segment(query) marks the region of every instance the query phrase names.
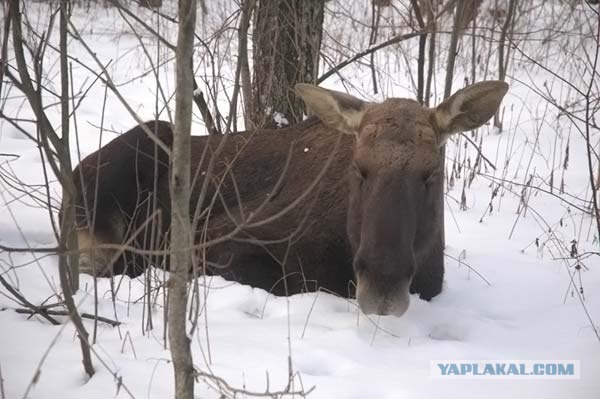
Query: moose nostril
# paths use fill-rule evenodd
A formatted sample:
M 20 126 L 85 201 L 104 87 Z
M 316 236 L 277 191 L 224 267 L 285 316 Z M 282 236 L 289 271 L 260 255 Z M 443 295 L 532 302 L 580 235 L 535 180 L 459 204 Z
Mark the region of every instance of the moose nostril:
M 409 290 L 410 280 L 401 281 L 386 288 L 379 285 L 368 278 L 357 278 L 357 301 L 362 311 L 366 314 L 373 314 L 382 316 L 391 315 L 398 317 L 402 316 L 408 309 L 410 301 Z
M 377 308 L 377 310 L 376 314 L 379 315 L 384 316 L 389 314 L 389 308 L 390 310 L 389 302 L 387 301 L 382 301 Z

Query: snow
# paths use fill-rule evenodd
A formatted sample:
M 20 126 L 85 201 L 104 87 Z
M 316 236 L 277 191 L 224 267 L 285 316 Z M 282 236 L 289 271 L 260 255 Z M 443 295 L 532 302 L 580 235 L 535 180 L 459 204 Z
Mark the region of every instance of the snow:
M 424 398 L 428 397 L 473 398 L 598 398 L 600 394 L 600 342 L 592 325 L 600 327 L 600 262 L 597 256 L 586 257 L 580 274 L 568 254 L 571 240 L 576 239 L 579 253 L 599 250 L 594 221 L 572 205 L 584 208 L 589 194 L 585 143 L 564 117 L 560 119 L 528 86 L 541 86 L 552 77 L 527 65 L 516 68 L 505 103 L 504 131 L 498 135 L 490 125 L 481 129 L 483 152 L 497 168 L 478 175 L 465 191 L 467 210 L 459 210 L 465 175 L 471 172 L 465 166 L 447 198 L 446 226 L 447 244 L 446 273 L 443 292 L 428 303 L 414 296 L 404 317 L 368 317 L 358 312 L 356 302 L 320 292 L 283 298 L 218 278 L 200 279 L 199 288 L 208 297 L 192 339 L 195 367 L 224 379 L 232 386 L 258 392 L 282 390 L 288 382 L 288 356 L 294 372 L 294 389 L 312 390 L 310 398 Z M 133 280 L 118 275 L 113 282 L 119 288 L 113 302 L 110 279 L 98 279 L 98 314 L 121 323 L 117 328 L 99 322 L 93 351 L 96 374 L 89 380 L 82 370 L 78 340 L 72 323 L 53 326 L 41 318 L 15 313 L 18 306 L 4 288 L 0 288 L 0 368 L 5 398 L 99 398 L 114 397 L 161 398 L 173 396 L 173 381 L 169 350 L 165 350 L 163 325 L 164 299 L 162 290 L 152 292 L 152 331 L 145 328 L 148 318 L 143 278 Z M 0 179 L 0 245 L 44 247 L 55 245 L 47 210 L 39 204 L 45 200 L 42 166 L 37 147 L 9 124 L 0 120 L 0 153 L 18 154 L 19 158 L 0 156 L 1 176 L 15 176 L 29 184 L 29 196 L 17 191 L 6 179 Z M 145 120 L 154 117 L 156 84 L 137 39 L 113 9 L 99 9 L 95 14 L 76 7 L 73 22 L 93 45 L 103 63 L 112 60 L 109 70 L 126 99 Z M 576 359 L 582 363 L 580 380 L 439 380 L 430 377 L 429 362 L 433 359 Z M 56 257 L 42 254 L 0 252 L 0 273 L 33 304 L 53 303 L 60 292 Z M 77 114 L 81 157 L 98 149 L 105 88 L 96 84 L 83 100 Z M 114 96 L 109 93 L 104 114 L 105 127 L 119 132 L 134 126 L 134 120 Z M 94 279 L 83 275 L 76 301 L 81 312 L 94 313 Z M 461 139 L 448 144 L 448 171 L 453 161 L 474 163 L 476 152 Z M 9 99 L 2 99 L 5 115 L 32 116 L 14 89 Z M 354 67 L 346 77 L 355 86 L 370 90 L 370 73 L 367 67 Z M 532 185 L 547 191 L 529 190 L 528 211 L 518 216 L 521 192 L 530 176 L 535 176 Z M 395 86 L 384 79 L 382 95 L 410 96 L 408 84 Z M 196 397 L 219 398 L 219 393 L 204 379 L 196 384 Z M 89 72 L 74 64 L 75 86 L 91 84 Z M 165 91 L 172 92 L 172 63 L 160 68 Z M 45 6 L 32 2 L 29 13 L 42 24 L 48 12 Z M 220 3 L 204 23 L 217 29 L 217 22 L 227 8 Z M 80 45 L 72 40 L 72 51 L 80 61 L 94 65 Z M 50 186 L 54 205 L 58 205 L 59 187 L 54 181 Z M 166 278 L 162 271 L 153 269 L 154 287 Z M 357 2 L 336 2 L 358 15 Z M 333 80 L 323 85 L 344 91 L 343 82 Z M 561 169 L 568 142 L 570 154 L 568 169 Z M 547 182 L 553 170 L 555 182 L 551 195 Z M 392 50 L 378 54 L 382 62 L 392 57 Z M 573 93 L 562 92 L 555 81 L 555 95 L 567 97 Z M 558 193 L 560 178 L 565 180 L 565 194 Z M 94 331 L 94 321 L 84 320 L 89 333 Z M 54 108 L 50 114 L 58 127 L 59 115 Z M 174 38 L 174 27 L 164 26 L 165 31 Z M 116 135 L 104 132 L 103 144 Z M 513 181 L 498 188 L 500 178 Z M 220 73 L 231 76 L 226 67 Z M 196 122 L 196 132 L 204 129 Z M 577 293 L 582 284 L 583 298 Z
M 282 113 L 278 112 L 274 112 L 273 114 L 273 118 L 278 128 L 284 127 L 289 125 L 289 122 Z

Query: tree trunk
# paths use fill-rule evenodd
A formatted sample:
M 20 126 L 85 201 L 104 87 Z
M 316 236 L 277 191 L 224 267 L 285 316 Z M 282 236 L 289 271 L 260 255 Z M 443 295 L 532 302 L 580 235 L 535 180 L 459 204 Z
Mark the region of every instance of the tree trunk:
M 427 35 L 423 33 L 419 39 L 418 69 L 417 78 L 417 100 L 420 104 L 424 104 L 424 80 L 425 58 Z M 426 25 L 422 15 L 422 10 L 421 10 L 417 0 L 411 0 L 411 4 L 417 20 L 420 30 L 424 30 L 426 27 Z
M 67 24 L 69 0 L 61 0 L 60 11 L 60 57 L 61 79 L 61 142 L 63 149 L 60 161 L 60 170 L 63 175 L 63 195 L 61 207 L 65 218 L 61 226 L 61 244 L 74 252 L 68 257 L 69 280 L 72 292 L 77 292 L 79 288 L 79 258 L 77 250 L 78 246 L 75 225 L 76 221 L 75 216 L 75 186 L 72 173 L 72 165 L 69 148 L 70 148 L 70 129 L 69 94 L 69 75 L 67 47 Z
M 78 264 L 75 209 L 75 187 L 69 148 L 69 76 L 67 52 L 67 33 L 69 0 L 60 0 L 60 49 L 61 113 L 62 133 L 60 137 L 48 119 L 42 99 L 41 76 L 43 72 L 41 68 L 34 68 L 34 80 L 29 73 L 29 65 L 41 65 L 39 54 L 34 55 L 32 60 L 26 60 L 24 49 L 25 40 L 23 36 L 20 1 L 16 0 L 9 3 L 8 13 L 12 27 L 14 57 L 17 65 L 20 82 L 10 73 L 9 78 L 23 93 L 36 118 L 39 142 L 43 149 L 46 160 L 60 183 L 63 191 L 61 206 L 60 231 L 58 238 L 59 276 L 65 304 L 71 320 L 76 328 L 82 352 L 82 361 L 86 374 L 91 377 L 95 372 L 92 364 L 87 332 L 79 315 L 73 299 L 73 292 L 78 289 Z
M 506 68 L 508 64 L 507 60 L 505 61 L 505 51 L 505 45 L 507 34 L 509 29 L 512 25 L 514 21 L 514 16 L 517 3 L 517 0 L 510 0 L 506 17 L 505 22 L 502 27 L 502 28 L 498 45 L 498 67 L 499 75 L 498 79 L 504 81 L 506 76 Z M 500 110 L 497 110 L 494 116 L 494 127 L 498 128 L 501 132 L 502 128 L 502 122 L 500 119 Z
M 63 149 L 59 161 L 63 184 L 62 183 L 63 194 L 61 206 L 63 217 L 60 227 L 60 237 L 59 248 L 73 251 L 68 256 L 63 253 L 59 254 L 59 274 L 65 303 L 69 312 L 70 318 L 77 330 L 82 352 L 82 362 L 86 374 L 90 377 L 94 375 L 95 370 L 92 364 L 88 334 L 81 319 L 72 296 L 79 288 L 79 265 L 78 244 L 76 232 L 75 184 L 70 153 L 69 126 L 70 122 L 69 101 L 69 76 L 67 46 L 67 29 L 69 14 L 69 0 L 61 0 L 60 9 L 60 37 L 61 103 L 61 127 L 62 131 L 61 144 Z
M 434 17 L 437 12 L 437 1 L 427 0 L 427 25 L 429 26 L 430 32 L 428 54 L 428 65 L 427 74 L 424 97 L 424 105 L 428 107 L 431 96 L 431 89 L 435 65 L 436 37 L 436 22 Z
M 191 263 L 190 259 L 192 236 L 190 222 L 189 200 L 190 182 L 190 140 L 193 90 L 193 74 L 188 62 L 192 58 L 194 33 L 196 18 L 196 0 L 179 0 L 179 24 L 176 57 L 176 99 L 175 122 L 170 177 L 171 205 L 171 245 L 168 307 L 168 334 L 173 363 L 175 380 L 175 399 L 192 399 L 194 390 L 194 373 L 190 342 L 186 328 L 187 283 Z
M 454 74 L 454 69 L 458 46 L 458 43 L 462 29 L 466 28 L 469 19 L 464 16 L 469 13 L 470 6 L 474 4 L 476 0 L 458 0 L 456 3 L 455 11 L 446 67 L 446 71 L 444 91 L 444 99 L 448 98 L 452 92 L 452 85 Z M 441 247 L 445 248 L 445 225 L 444 216 L 445 210 L 444 191 L 444 183 L 445 179 L 441 179 L 437 191 L 439 193 L 436 205 L 441 216 L 440 220 L 441 226 Z M 445 160 L 446 149 L 444 144 L 440 150 L 443 160 Z M 444 166 L 443 172 L 446 170 Z
M 244 0 L 241 5 L 242 9 L 241 21 L 238 29 L 239 45 L 239 55 L 240 73 L 243 104 L 245 128 L 247 131 L 256 127 L 253 125 L 252 114 L 254 106 L 253 107 L 252 87 L 250 71 L 248 59 L 248 51 L 247 47 L 248 33 L 251 17 L 255 4 L 255 0 Z
M 451 34 L 450 42 L 446 67 L 446 71 L 444 91 L 444 99 L 448 98 L 452 92 L 452 83 L 454 75 L 454 68 L 455 62 L 461 30 L 461 25 L 463 18 L 463 10 L 466 6 L 466 4 L 471 0 L 458 0 L 455 9 L 452 33 Z
M 259 0 L 256 11 L 253 37 L 254 51 L 253 112 L 252 119 L 255 127 L 278 127 L 300 121 L 304 112 L 304 106 L 300 99 L 295 96 L 292 89 L 296 83 L 303 82 L 316 84 L 318 76 L 318 65 L 325 0 Z

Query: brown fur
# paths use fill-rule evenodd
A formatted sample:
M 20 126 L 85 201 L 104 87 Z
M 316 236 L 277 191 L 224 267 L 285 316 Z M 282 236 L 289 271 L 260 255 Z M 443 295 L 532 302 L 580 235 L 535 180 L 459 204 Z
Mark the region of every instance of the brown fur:
M 438 150 L 449 134 L 479 126 L 493 115 L 508 87 L 503 82 L 484 82 L 459 91 L 437 108 L 427 110 L 411 99 L 390 99 L 381 104 L 370 104 L 348 95 L 306 85 L 297 85 L 297 92 L 318 116 L 286 129 L 231 134 L 216 162 L 203 203 L 198 202 L 210 160 L 222 136 L 192 137 L 192 176 L 196 176 L 190 201 L 191 213 L 201 214 L 196 227 L 196 243 L 213 240 L 228 234 L 251 215 L 244 228 L 233 237 L 210 247 L 195 259 L 206 259 L 201 272 L 216 274 L 280 294 L 290 294 L 323 287 L 347 297 L 351 280 L 356 282 L 359 305 L 367 313 L 402 315 L 408 306 L 408 293 L 416 293 L 428 300 L 441 291 L 443 276 L 442 222 L 435 204 L 442 176 L 443 161 Z M 155 249 L 168 235 L 170 210 L 167 156 L 148 138 L 140 127 L 136 127 L 85 159 L 74 173 L 83 172 L 84 189 L 78 188 L 80 209 L 94 209 L 96 163 L 100 162 L 96 223 L 92 228 L 80 217 L 81 244 L 92 249 L 96 243 L 122 243 L 143 224 L 153 207 L 162 211 L 158 230 L 151 234 L 147 228 L 134 243 L 137 247 Z M 86 258 L 95 274 L 117 273 L 140 274 L 142 258 L 127 253 L 110 266 L 105 263 L 111 256 L 105 252 Z M 319 175 L 330 156 L 334 158 L 315 188 L 293 209 L 268 223 L 260 222 L 279 213 L 303 195 Z M 170 146 L 172 131 L 166 122 L 148 122 L 147 126 Z M 169 265 L 165 259 L 155 258 L 152 263 Z
M 155 145 L 153 140 L 148 137 L 141 127 L 137 126 L 113 140 L 96 152 L 85 158 L 73 172 L 77 191 L 77 212 L 78 234 L 81 249 L 89 249 L 98 244 L 119 244 L 125 242 L 128 233 L 135 225 L 135 218 L 141 218 L 149 194 L 153 192 L 155 178 L 168 172 L 168 156 Z M 139 267 L 143 263 L 141 258 L 131 253 L 124 253 L 112 264 L 107 264 L 115 252 L 107 249 L 93 252 L 85 251 L 80 262 L 83 271 L 98 275 L 123 274 L 137 275 L 144 271 Z M 172 144 L 172 135 L 170 123 L 159 121 L 147 124 L 168 147 Z

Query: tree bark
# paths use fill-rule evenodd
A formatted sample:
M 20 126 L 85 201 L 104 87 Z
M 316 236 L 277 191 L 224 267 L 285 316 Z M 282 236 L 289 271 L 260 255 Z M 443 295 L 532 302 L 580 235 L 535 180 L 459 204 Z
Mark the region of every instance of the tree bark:
M 78 246 L 75 225 L 76 221 L 75 216 L 75 188 L 74 179 L 72 173 L 72 165 L 69 148 L 70 148 L 70 122 L 69 99 L 69 73 L 67 47 L 67 30 L 69 7 L 69 0 L 61 0 L 59 37 L 60 55 L 61 83 L 61 144 L 63 148 L 62 155 L 60 161 L 60 168 L 64 182 L 63 187 L 62 210 L 64 218 L 61 228 L 61 245 L 73 251 L 68 258 L 69 279 L 71 288 L 73 292 L 77 292 L 79 288 L 79 258 L 77 250 Z
M 425 58 L 427 36 L 428 35 L 424 34 L 419 37 L 418 71 L 417 76 L 417 100 L 420 104 L 424 104 L 424 80 Z M 424 30 L 426 26 L 425 22 L 422 15 L 422 10 L 421 10 L 417 0 L 411 0 L 411 2 L 420 30 Z
M 480 0 L 458 0 L 456 4 L 450 43 L 449 51 L 446 68 L 446 74 L 444 92 L 444 99 L 448 98 L 452 93 L 452 83 L 454 75 L 454 69 L 458 46 L 458 43 L 462 33 L 467 27 L 470 21 L 476 17 L 478 9 L 480 5 Z M 445 247 L 445 235 L 444 208 L 445 204 L 444 197 L 444 178 L 440 182 L 440 187 L 437 188 L 439 192 L 437 204 L 439 214 L 441 215 L 441 225 L 442 223 L 441 235 L 442 247 Z M 440 150 L 443 160 L 445 160 L 446 149 L 444 144 Z
M 458 0 L 455 7 L 455 11 L 446 67 L 446 71 L 444 91 L 444 99 L 448 98 L 452 92 L 452 85 L 454 74 L 454 69 L 458 46 L 458 43 L 463 25 L 466 27 L 464 19 L 464 11 L 473 0 Z M 441 216 L 440 220 L 441 226 L 441 247 L 445 249 L 445 223 L 444 216 L 445 212 L 444 189 L 444 183 L 445 179 L 441 179 L 437 188 L 439 193 L 436 205 Z M 446 150 L 445 145 L 440 148 L 441 155 L 445 165 L 445 158 Z M 445 166 L 441 172 L 445 173 Z
M 461 10 L 464 6 L 464 3 L 469 0 L 458 0 L 456 6 L 454 16 L 453 27 L 451 35 L 446 68 L 444 92 L 444 99 L 448 98 L 451 94 L 452 90 L 452 83 L 454 75 L 454 68 L 460 33 L 461 14 Z
M 428 54 L 428 62 L 427 75 L 425 87 L 424 100 L 424 105 L 428 107 L 431 96 L 431 89 L 434 71 L 435 63 L 436 39 L 436 22 L 434 17 L 437 12 L 437 1 L 427 0 L 427 25 L 429 26 L 430 32 Z
M 76 328 L 82 352 L 82 361 L 86 374 L 91 377 L 95 371 L 92 364 L 87 332 L 73 300 L 73 292 L 78 289 L 78 264 L 75 209 L 75 187 L 69 148 L 69 75 L 67 57 L 67 33 L 69 0 L 61 0 L 60 9 L 59 45 L 60 49 L 61 97 L 60 101 L 62 130 L 60 137 L 48 119 L 42 100 L 41 69 L 36 67 L 34 81 L 29 74 L 29 64 L 42 65 L 38 58 L 28 61 L 25 56 L 20 4 L 18 0 L 10 1 L 8 13 L 12 26 L 14 56 L 17 66 L 20 82 L 10 73 L 8 78 L 23 92 L 36 118 L 39 143 L 42 147 L 47 160 L 63 189 L 61 208 L 58 260 L 59 276 L 65 304 L 68 310 L 70 318 Z
M 296 83 L 303 82 L 316 84 L 318 73 L 318 64 L 322 33 L 325 0 L 260 0 L 256 9 L 253 39 L 254 47 L 253 111 L 252 120 L 255 127 L 277 127 L 298 122 L 303 119 L 304 107 L 302 101 L 294 95 L 292 89 Z
M 171 205 L 171 245 L 168 308 L 168 329 L 169 341 L 173 362 L 175 382 L 175 399 L 192 399 L 194 390 L 194 372 L 190 342 L 186 328 L 187 283 L 191 263 L 190 252 L 192 239 L 189 204 L 190 178 L 190 141 L 193 89 L 193 74 L 188 62 L 192 57 L 197 4 L 195 0 L 180 0 L 178 12 L 179 16 L 179 24 L 176 57 L 176 99 L 175 122 L 170 177 Z
M 242 2 L 242 12 L 240 25 L 238 29 L 239 47 L 239 58 L 241 83 L 245 128 L 246 130 L 255 129 L 252 118 L 252 110 L 254 109 L 252 91 L 252 85 L 248 57 L 248 51 L 247 47 L 248 33 L 251 17 L 255 4 L 255 0 L 246 0 Z
M 510 0 L 506 17 L 505 21 L 502 27 L 498 45 L 498 68 L 499 74 L 498 79 L 504 81 L 506 76 L 506 68 L 509 62 L 505 61 L 505 45 L 507 34 L 509 29 L 512 25 L 514 21 L 514 17 L 515 11 L 517 4 L 517 0 Z M 502 130 L 502 122 L 500 119 L 500 110 L 497 110 L 494 116 L 494 126 L 500 130 Z
M 72 294 L 79 289 L 79 267 L 78 244 L 76 232 L 76 205 L 74 176 L 72 172 L 72 164 L 70 154 L 69 125 L 70 121 L 69 102 L 69 75 L 67 53 L 67 29 L 69 14 L 69 0 L 61 0 L 60 8 L 59 43 L 60 49 L 61 83 L 61 140 L 62 149 L 59 161 L 63 183 L 62 187 L 63 193 L 61 208 L 63 217 L 61 221 L 59 246 L 62 253 L 59 254 L 59 273 L 64 299 L 72 321 L 77 330 L 82 352 L 82 361 L 86 374 L 91 377 L 95 372 L 92 362 L 87 331 L 77 310 Z M 71 250 L 71 254 L 67 256 L 62 250 Z

